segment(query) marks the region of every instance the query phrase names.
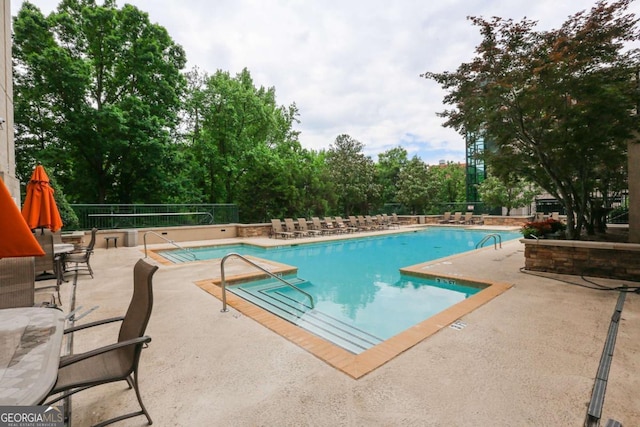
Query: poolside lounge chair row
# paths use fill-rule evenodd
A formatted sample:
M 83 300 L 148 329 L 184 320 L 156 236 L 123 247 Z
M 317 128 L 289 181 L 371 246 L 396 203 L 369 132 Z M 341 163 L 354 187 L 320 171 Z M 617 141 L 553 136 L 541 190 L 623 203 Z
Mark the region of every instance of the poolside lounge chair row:
M 359 231 L 369 231 L 382 230 L 392 228 L 398 228 L 400 223 L 397 218 L 390 218 L 386 215 L 367 216 L 361 215 L 355 216 L 351 215 L 346 221 L 339 216 L 333 218 L 325 216 L 322 220 L 318 217 L 312 217 L 310 222 L 305 218 L 298 218 L 296 222 L 291 218 L 285 218 L 284 223 L 279 219 L 271 219 L 272 226 L 271 236 L 285 239 L 297 237 L 310 237 L 314 236 L 347 233 L 351 233 Z
M 464 225 L 462 224 L 473 225 L 482 224 L 482 219 L 473 216 L 473 212 L 467 211 L 463 217 L 461 212 L 455 212 L 452 218 L 451 212 L 445 212 L 442 219 L 438 221 L 441 224 L 457 224 Z

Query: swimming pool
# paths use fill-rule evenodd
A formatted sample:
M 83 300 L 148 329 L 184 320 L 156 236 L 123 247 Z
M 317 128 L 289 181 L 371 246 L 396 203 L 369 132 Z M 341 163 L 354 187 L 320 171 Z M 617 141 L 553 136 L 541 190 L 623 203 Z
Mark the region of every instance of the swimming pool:
M 471 250 L 487 235 L 492 233 L 485 230 L 464 230 L 440 227 L 431 227 L 420 231 L 297 245 L 294 240 L 280 247 L 266 248 L 243 244 L 214 247 L 193 248 L 192 253 L 199 259 L 221 258 L 231 252 L 253 256 L 298 267 L 297 277 L 288 278 L 297 286 L 313 296 L 315 307 L 311 308 L 304 295 L 273 280 L 263 280 L 228 287 L 228 290 L 314 333 L 355 354 L 362 352 L 480 291 L 481 287 L 464 285 L 451 280 L 429 279 L 400 274 L 399 268 Z M 503 240 L 515 239 L 521 235 L 517 232 L 499 232 Z M 163 251 L 161 255 L 170 259 L 173 251 Z

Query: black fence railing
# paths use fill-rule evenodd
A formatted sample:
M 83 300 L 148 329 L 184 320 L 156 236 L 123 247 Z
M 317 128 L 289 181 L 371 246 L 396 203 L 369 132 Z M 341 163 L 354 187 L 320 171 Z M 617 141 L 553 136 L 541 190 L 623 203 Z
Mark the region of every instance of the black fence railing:
M 85 230 L 95 227 L 101 229 L 143 228 L 156 227 L 179 226 L 217 224 L 235 223 L 239 222 L 237 205 L 232 204 L 72 204 L 71 206 L 80 221 L 78 229 Z

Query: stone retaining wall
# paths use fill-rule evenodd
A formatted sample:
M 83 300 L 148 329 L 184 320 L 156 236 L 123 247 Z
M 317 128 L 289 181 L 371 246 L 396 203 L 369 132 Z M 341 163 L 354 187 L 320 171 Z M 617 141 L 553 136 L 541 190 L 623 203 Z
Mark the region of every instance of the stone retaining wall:
M 521 226 L 528 222 L 533 220 L 534 216 L 505 216 L 483 215 L 484 225 L 503 226 Z
M 525 266 L 526 270 L 549 272 L 563 274 L 580 275 L 636 281 L 640 281 L 640 244 L 577 241 L 568 240 L 522 239 L 520 241 L 525 244 Z
M 271 224 L 261 223 L 256 223 L 254 224 L 236 224 L 237 232 L 237 236 L 242 238 L 257 237 L 267 237 L 270 235 L 272 226 Z

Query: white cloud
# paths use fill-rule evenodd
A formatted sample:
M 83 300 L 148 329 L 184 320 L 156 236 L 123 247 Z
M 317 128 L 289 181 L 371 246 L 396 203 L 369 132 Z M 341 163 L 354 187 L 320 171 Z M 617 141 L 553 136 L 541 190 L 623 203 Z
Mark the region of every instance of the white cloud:
M 470 15 L 488 18 L 495 16 L 519 20 L 525 17 L 539 21 L 539 29 L 557 28 L 570 15 L 593 6 L 595 2 L 586 0 L 540 0 L 536 2 L 524 0 L 448 0 L 437 2 L 418 0 L 400 0 L 396 2 L 377 0 L 185 0 L 127 0 L 150 15 L 150 20 L 165 27 L 174 40 L 185 48 L 189 68 L 196 66 L 210 73 L 220 69 L 235 73 L 248 68 L 256 84 L 275 88 L 278 103 L 285 105 L 295 102 L 300 110 L 301 141 L 304 146 L 315 149 L 328 148 L 339 134 L 346 133 L 365 144 L 365 152 L 376 160 L 379 152 L 401 145 L 412 155 L 417 154 L 430 164 L 439 160 L 464 161 L 464 141 L 454 130 L 441 127 L 444 120 L 435 114 L 446 108 L 441 104 L 444 93 L 437 84 L 419 77 L 422 72 L 453 70 L 460 64 L 471 59 L 481 36 L 466 18 Z M 59 2 L 48 0 L 30 0 L 45 13 L 52 11 Z M 12 14 L 16 14 L 22 2 L 13 0 Z M 631 10 L 638 14 L 638 5 L 632 3 Z

